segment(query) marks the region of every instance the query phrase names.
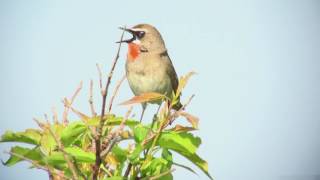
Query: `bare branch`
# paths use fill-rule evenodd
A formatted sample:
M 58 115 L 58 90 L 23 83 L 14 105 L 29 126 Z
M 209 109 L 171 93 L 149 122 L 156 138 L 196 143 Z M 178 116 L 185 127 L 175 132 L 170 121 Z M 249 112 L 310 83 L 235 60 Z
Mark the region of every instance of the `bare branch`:
M 97 112 L 96 114 L 93 102 L 93 81 L 91 78 L 90 83 L 89 98 L 90 109 L 91 111 L 92 117 L 96 117 L 97 116 Z
M 52 107 L 53 119 L 54 123 L 57 124 L 59 123 L 58 119 L 58 115 L 57 111 L 55 107 Z
M 125 172 L 124 177 L 125 178 L 127 178 L 130 173 L 132 167 L 132 163 L 129 162 L 129 163 Z
M 80 119 L 81 117 L 81 120 L 85 121 L 89 119 L 89 118 L 90 117 L 85 114 L 79 111 L 72 107 L 70 101 L 69 103 L 68 99 L 65 98 L 63 101 L 64 106 L 67 107 L 72 110 L 72 112 L 76 114 Z
M 112 66 L 110 70 L 105 88 L 102 93 L 102 102 L 101 117 L 99 125 L 97 129 L 97 135 L 95 138 L 96 156 L 96 160 L 95 165 L 93 169 L 93 180 L 96 180 L 98 176 L 99 172 L 99 168 L 102 161 L 101 158 L 100 154 L 101 152 L 101 135 L 104 122 L 104 118 L 106 105 L 106 100 L 108 92 L 108 91 L 111 81 L 112 76 L 116 65 L 119 58 L 120 51 L 122 42 L 124 35 L 124 29 L 120 38 L 120 41 L 116 55 L 113 62 Z
M 66 125 L 68 124 L 68 118 L 67 120 L 68 113 L 70 108 L 69 108 L 72 104 L 74 101 L 76 97 L 79 93 L 82 88 L 82 83 L 83 85 L 82 81 L 81 81 L 78 87 L 75 92 L 71 98 L 69 106 L 66 106 L 66 104 L 64 109 L 63 116 L 63 124 Z M 64 99 L 66 99 L 65 97 Z
M 106 144 L 109 144 L 110 140 L 112 143 L 103 151 L 102 151 L 100 156 L 103 157 L 107 155 L 111 150 L 113 146 L 117 141 L 117 139 L 123 131 L 125 127 L 125 124 L 128 118 L 132 111 L 133 107 L 131 106 L 122 120 L 120 124 L 118 129 L 116 131 L 109 133 L 105 141 Z
M 126 77 L 126 75 L 124 75 L 118 82 L 116 86 L 112 96 L 110 100 L 109 105 L 108 111 L 110 114 L 111 111 L 114 99 L 117 94 L 122 83 L 125 79 Z
M 181 111 L 183 110 L 190 104 L 191 100 L 195 97 L 194 93 L 187 101 L 184 105 L 183 103 L 183 106 L 178 110 Z
M 99 74 L 99 84 L 101 95 L 103 96 L 104 93 L 102 79 L 103 79 L 102 75 L 102 71 L 100 66 L 97 62 L 96 66 Z
M 46 125 L 36 118 L 33 118 L 33 119 L 41 129 L 45 129 L 46 127 Z
M 193 94 L 187 101 L 187 102 L 183 104 L 183 105 L 179 110 L 174 112 L 169 118 L 169 120 L 168 124 L 165 125 L 166 128 L 169 124 L 173 124 L 172 123 L 181 113 L 190 103 L 192 99 L 193 99 L 195 95 Z
M 45 112 L 44 117 L 47 122 L 49 122 L 49 119 L 47 114 Z
M 89 93 L 90 93 L 89 97 L 89 101 L 91 113 L 92 117 L 96 117 L 97 115 L 97 114 L 94 107 L 93 98 L 93 81 L 91 78 L 90 83 L 90 89 Z M 91 151 L 94 152 L 96 151 L 95 144 L 95 140 L 93 137 L 91 144 Z M 96 127 L 92 127 L 90 128 L 93 135 L 95 137 L 97 136 L 96 131 Z M 100 86 L 102 86 L 101 82 L 102 83 L 101 81 L 100 81 Z

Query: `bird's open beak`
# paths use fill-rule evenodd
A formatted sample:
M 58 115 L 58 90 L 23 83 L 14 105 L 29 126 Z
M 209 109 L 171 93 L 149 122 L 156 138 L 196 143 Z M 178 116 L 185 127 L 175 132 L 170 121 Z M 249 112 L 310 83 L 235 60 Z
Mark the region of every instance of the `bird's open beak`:
M 132 33 L 132 37 L 133 38 L 119 41 L 115 42 L 117 43 L 125 43 L 123 42 L 128 43 L 129 43 L 135 40 L 136 38 L 133 30 L 127 28 L 121 27 L 118 28 L 120 29 L 130 33 L 131 35 Z

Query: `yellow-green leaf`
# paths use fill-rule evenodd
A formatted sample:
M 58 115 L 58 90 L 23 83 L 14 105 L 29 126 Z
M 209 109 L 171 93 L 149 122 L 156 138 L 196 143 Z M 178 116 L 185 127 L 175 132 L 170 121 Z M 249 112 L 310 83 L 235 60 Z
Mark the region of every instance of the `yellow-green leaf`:
M 41 131 L 34 129 L 28 129 L 23 132 L 17 132 L 15 133 L 11 131 L 6 131 L 5 134 L 2 135 L 1 138 L 0 142 L 19 142 L 31 144 L 35 145 L 39 145 L 40 144 L 41 134 L 42 134 Z
M 86 130 L 87 129 L 86 125 L 82 122 L 75 122 L 70 124 L 64 129 L 63 130 L 61 134 L 61 139 L 62 143 L 66 146 L 68 146 L 75 142 L 79 136 L 83 134 Z
M 75 158 L 77 162 L 82 162 L 91 163 L 95 162 L 95 154 L 91 152 L 87 152 L 80 148 L 76 147 L 67 147 L 69 148 L 65 148 L 65 150 L 67 153 Z
M 160 137 L 158 142 L 161 147 L 163 147 L 174 150 L 178 152 L 187 152 L 192 154 L 195 153 L 198 147 L 201 143 L 201 139 L 198 137 L 194 137 L 192 134 L 184 132 L 183 133 L 169 132 L 163 132 Z
M 137 143 L 139 143 L 143 141 L 147 135 L 149 131 L 149 128 L 146 127 L 140 124 L 139 124 L 133 128 L 134 138 Z
M 26 158 L 30 160 L 34 160 L 38 164 L 42 164 L 42 156 L 40 150 L 37 148 L 29 149 L 31 148 L 26 148 L 18 146 L 14 146 L 16 147 L 11 148 L 11 153 L 14 153 L 14 154 L 11 154 L 10 158 L 5 162 L 3 164 L 7 166 L 12 166 L 19 162 L 25 160 L 18 157 L 15 155 L 16 154 Z

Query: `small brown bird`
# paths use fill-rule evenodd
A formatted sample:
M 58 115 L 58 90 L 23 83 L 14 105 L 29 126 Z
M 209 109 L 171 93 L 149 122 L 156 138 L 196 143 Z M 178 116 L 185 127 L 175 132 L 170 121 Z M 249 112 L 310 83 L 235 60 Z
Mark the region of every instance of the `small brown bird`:
M 136 96 L 148 92 L 155 92 L 167 95 L 169 97 L 171 97 L 173 91 L 176 92 L 179 82 L 174 68 L 169 56 L 163 40 L 158 30 L 154 27 L 148 24 L 139 24 L 131 28 L 120 28 L 130 33 L 134 36 L 130 39 L 120 41 L 128 43 L 128 51 L 126 65 L 126 75 L 131 89 Z M 146 103 L 142 103 L 142 112 L 140 120 L 141 122 L 145 110 L 147 105 Z M 183 107 L 179 101 L 173 108 L 177 110 Z M 156 103 L 160 104 L 160 102 L 152 102 Z

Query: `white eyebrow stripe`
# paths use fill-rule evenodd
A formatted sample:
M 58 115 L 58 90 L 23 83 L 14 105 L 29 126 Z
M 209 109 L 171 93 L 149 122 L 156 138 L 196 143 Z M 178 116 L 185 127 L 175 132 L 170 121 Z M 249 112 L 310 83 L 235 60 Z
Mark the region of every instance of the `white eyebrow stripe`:
M 138 28 L 131 28 L 131 30 L 136 31 L 141 31 L 148 32 L 146 29 Z
M 133 42 L 132 40 L 133 43 L 138 45 L 141 44 L 141 41 L 137 39 L 136 38 Z

